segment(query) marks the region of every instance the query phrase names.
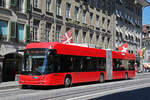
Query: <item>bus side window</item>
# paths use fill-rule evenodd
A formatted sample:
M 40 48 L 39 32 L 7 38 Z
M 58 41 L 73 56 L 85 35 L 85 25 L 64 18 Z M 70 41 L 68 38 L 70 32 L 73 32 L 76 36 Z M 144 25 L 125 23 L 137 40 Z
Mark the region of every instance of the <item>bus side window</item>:
M 119 66 L 118 61 L 117 59 L 113 59 L 113 70 L 116 71 L 117 71 Z
M 97 70 L 101 71 L 105 71 L 106 67 L 106 59 L 104 58 L 98 58 L 98 61 Z
M 129 70 L 135 70 L 135 66 L 134 68 L 135 61 L 134 60 L 130 60 L 128 64 Z
M 83 67 L 82 61 L 82 57 L 78 56 L 75 56 L 74 59 L 73 64 L 73 68 L 75 72 L 80 72 L 81 67 Z
M 72 70 L 72 65 L 71 56 L 67 55 L 60 55 L 60 63 L 61 67 L 60 71 L 63 72 L 71 72 Z
M 60 67 L 60 57 L 58 55 L 54 57 L 54 63 L 53 61 L 54 65 L 54 72 L 60 72 L 61 67 L 60 69 L 61 65 Z
M 80 66 L 79 71 L 84 71 L 85 63 L 84 65 L 85 60 L 86 59 L 82 57 L 80 62 Z

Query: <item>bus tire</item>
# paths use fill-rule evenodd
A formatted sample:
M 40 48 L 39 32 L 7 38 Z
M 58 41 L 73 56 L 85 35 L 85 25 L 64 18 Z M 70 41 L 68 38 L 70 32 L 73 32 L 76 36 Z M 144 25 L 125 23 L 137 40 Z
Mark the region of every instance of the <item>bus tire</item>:
M 104 78 L 104 74 L 100 74 L 99 81 L 100 83 L 104 83 L 105 82 Z
M 128 73 L 125 73 L 125 80 L 129 79 L 128 78 Z
M 67 76 L 64 81 L 64 85 L 65 87 L 69 87 L 73 84 L 72 83 L 71 77 L 69 77 Z

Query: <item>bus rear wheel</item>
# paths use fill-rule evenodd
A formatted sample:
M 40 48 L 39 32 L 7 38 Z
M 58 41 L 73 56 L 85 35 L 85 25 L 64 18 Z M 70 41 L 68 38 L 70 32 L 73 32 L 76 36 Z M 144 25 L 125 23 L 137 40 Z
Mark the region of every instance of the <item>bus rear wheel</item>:
M 21 89 L 28 89 L 30 87 L 27 85 L 23 85 L 22 84 Z
M 72 81 L 70 77 L 66 77 L 64 81 L 64 86 L 66 87 L 70 87 L 72 85 Z

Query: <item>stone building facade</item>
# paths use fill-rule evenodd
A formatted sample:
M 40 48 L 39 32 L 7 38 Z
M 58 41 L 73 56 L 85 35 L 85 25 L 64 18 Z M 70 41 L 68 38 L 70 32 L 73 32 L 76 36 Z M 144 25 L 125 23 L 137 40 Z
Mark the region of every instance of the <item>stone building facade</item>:
M 138 55 L 138 51 L 141 47 L 141 39 L 142 29 L 141 31 L 142 27 L 142 8 L 149 5 L 148 2 L 147 2 L 143 0 L 116 0 L 116 25 L 115 46 L 117 49 L 117 46 L 122 44 L 124 43 L 128 43 L 128 45 L 129 49 L 128 47 L 130 53 L 134 53 L 137 57 Z
M 142 7 L 149 5 L 149 3 L 145 0 L 0 0 L 0 42 L 1 40 L 0 49 L 0 56 L 3 68 L 3 81 L 13 80 L 15 77 L 8 78 L 19 72 L 19 68 L 21 67 L 21 59 L 23 54 L 15 52 L 18 50 L 22 50 L 27 43 L 34 42 L 51 42 L 56 41 L 60 42 L 60 36 L 64 34 L 67 31 L 71 29 L 73 32 L 73 42 L 81 44 L 86 44 L 95 46 L 97 48 L 102 48 L 106 49 L 108 48 L 113 50 L 117 50 L 117 47 L 121 45 L 126 42 L 129 44 L 129 49 L 130 53 L 135 53 L 136 55 L 138 50 L 140 46 L 140 40 L 142 20 Z
M 150 25 L 143 25 L 142 30 L 142 48 L 146 48 L 143 56 L 143 63 L 150 63 Z
M 32 15 L 32 17 L 30 21 L 31 29 L 31 41 L 35 42 L 40 41 L 45 41 L 43 42 L 52 41 L 56 41 L 60 42 L 60 41 L 59 37 L 65 33 L 67 31 L 71 29 L 73 32 L 73 41 L 76 43 L 94 44 L 95 46 L 103 48 L 112 48 L 112 44 L 113 40 L 112 38 L 112 34 L 113 24 L 112 26 L 113 20 L 113 0 L 110 1 L 110 0 L 104 3 L 103 0 L 92 2 L 92 0 L 87 1 L 81 0 L 45 0 L 45 2 L 39 0 L 39 2 L 35 2 L 38 4 L 33 4 Z M 105 13 L 102 12 L 103 9 L 108 8 L 106 7 L 109 6 L 111 11 L 108 11 L 108 9 L 106 9 Z M 100 5 L 103 4 L 103 6 Z

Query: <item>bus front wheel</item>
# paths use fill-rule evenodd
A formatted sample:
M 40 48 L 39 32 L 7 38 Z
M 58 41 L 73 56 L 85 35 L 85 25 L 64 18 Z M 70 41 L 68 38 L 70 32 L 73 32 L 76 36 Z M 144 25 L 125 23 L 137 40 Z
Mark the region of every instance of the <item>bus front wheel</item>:
M 66 87 L 70 87 L 72 85 L 72 81 L 70 77 L 66 77 L 64 83 L 65 88 Z

